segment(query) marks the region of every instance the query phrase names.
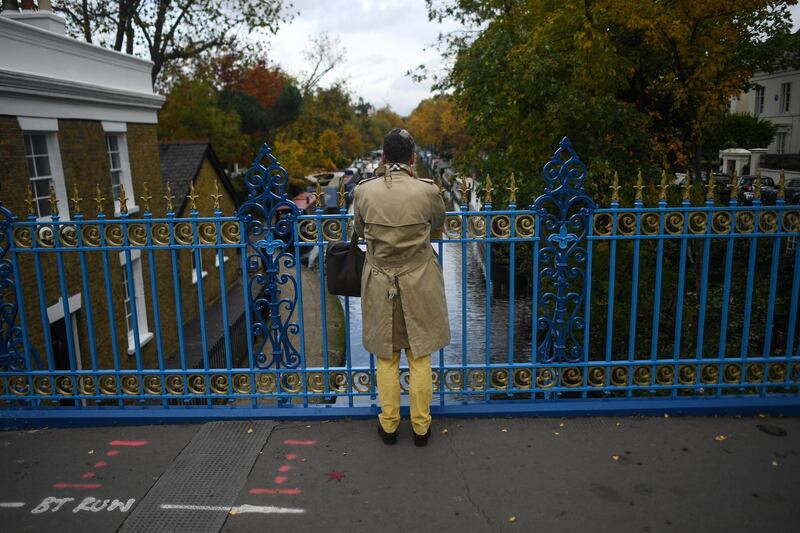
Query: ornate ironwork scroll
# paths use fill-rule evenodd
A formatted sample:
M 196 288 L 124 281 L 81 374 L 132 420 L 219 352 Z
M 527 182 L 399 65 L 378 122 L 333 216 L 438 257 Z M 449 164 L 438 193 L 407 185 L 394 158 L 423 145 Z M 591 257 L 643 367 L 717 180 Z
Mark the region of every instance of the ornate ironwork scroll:
M 286 250 L 293 241 L 293 230 L 294 222 L 299 213 L 294 203 L 287 198 L 286 190 L 288 174 L 278 161 L 268 146 L 264 144 L 244 178 L 249 196 L 236 213 L 244 223 L 245 241 L 248 246 L 247 266 L 252 324 L 251 334 L 255 341 L 257 366 L 264 368 L 296 368 L 301 360 L 299 352 L 291 342 L 290 335 L 302 334 L 295 318 L 295 311 L 297 304 L 297 281 L 291 273 L 295 266 L 294 254 Z M 264 353 L 268 342 L 271 353 Z
M 0 369 L 11 370 L 23 370 L 25 366 L 23 356 L 24 351 L 22 331 L 20 327 L 16 325 L 18 306 L 16 302 L 15 289 L 16 280 L 13 263 L 8 255 L 12 237 L 11 223 L 16 219 L 7 208 L 0 203 Z
M 544 193 L 538 197 L 532 207 L 539 216 L 538 234 L 540 238 L 539 261 L 539 289 L 537 305 L 546 312 L 537 321 L 537 359 L 541 362 L 566 362 L 580 360 L 582 342 L 578 335 L 584 328 L 583 303 L 586 297 L 586 251 L 585 242 L 590 218 L 595 205 L 591 197 L 586 194 L 583 185 L 586 175 L 586 167 L 574 151 L 569 140 L 566 136 L 560 143 L 551 160 L 544 166 L 543 175 L 546 184 Z

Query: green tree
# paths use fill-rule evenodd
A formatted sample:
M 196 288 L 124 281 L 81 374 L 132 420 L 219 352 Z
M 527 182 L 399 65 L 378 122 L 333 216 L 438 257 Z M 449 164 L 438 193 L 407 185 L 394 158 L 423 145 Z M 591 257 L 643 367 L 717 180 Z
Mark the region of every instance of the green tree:
M 217 92 L 211 84 L 207 81 L 183 77 L 176 81 L 159 116 L 158 132 L 161 139 L 172 140 L 208 139 L 222 161 L 230 163 L 239 162 L 248 158 L 248 137 L 241 132 L 241 118 L 235 111 L 225 111 L 220 108 Z
M 732 96 L 745 88 L 771 40 L 764 35 L 789 35 L 790 26 L 787 1 L 726 0 L 661 2 L 654 0 L 445 0 L 428 0 L 431 19 L 455 18 L 467 27 L 467 31 L 444 36 L 440 44 L 450 67 L 445 77 L 438 80 L 437 88 L 450 91 L 463 116 L 471 142 L 462 159 L 462 165 L 498 179 L 502 186 L 512 171 L 516 172 L 523 200 L 531 200 L 542 184 L 535 170 L 547 159 L 561 136 L 568 135 L 596 177 L 590 182 L 604 187 L 612 168 L 631 178 L 638 169 L 655 178 L 659 166 L 700 166 L 705 125 L 720 116 Z

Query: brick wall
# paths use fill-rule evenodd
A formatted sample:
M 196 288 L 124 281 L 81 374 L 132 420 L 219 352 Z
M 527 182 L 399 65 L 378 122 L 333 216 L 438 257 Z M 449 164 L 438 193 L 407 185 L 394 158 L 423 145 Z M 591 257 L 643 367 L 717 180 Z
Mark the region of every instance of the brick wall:
M 71 252 L 62 254 L 64 276 L 60 276 L 55 253 L 36 254 L 42 270 L 41 284 L 37 278 L 34 254 L 18 254 L 23 298 L 21 309 L 31 344 L 47 366 L 44 332 L 48 322 L 41 314 L 42 300 L 45 308 L 57 304 L 65 286 L 69 295 L 82 294 L 80 310 L 76 313 L 81 367 L 92 368 L 91 337 L 94 341 L 96 363 L 99 368 L 114 368 L 113 339 L 117 344 L 120 368 L 136 368 L 136 357 L 128 352 L 128 337 L 124 312 L 123 268 L 119 252 L 92 251 L 84 253 Z M 105 198 L 104 211 L 108 217 L 113 217 L 110 174 L 104 132 L 99 121 L 59 120 L 58 140 L 68 195 L 73 198 L 75 188 L 82 199 L 81 210 L 87 219 L 95 219 L 97 210 L 94 200 L 97 184 Z M 151 253 L 141 252 L 142 273 L 149 331 L 155 332 L 154 296 L 158 298 L 162 354 L 166 360 L 177 351 L 177 309 L 174 294 L 172 254 L 167 250 L 158 250 Z M 128 193 L 141 208 L 146 181 L 153 198 L 150 202 L 154 217 L 163 216 L 165 211 L 161 182 L 156 125 L 128 124 L 127 141 L 133 187 Z M 25 202 L 29 182 L 25 158 L 23 135 L 15 116 L 0 116 L 0 201 L 20 218 L 25 218 L 27 210 Z M 183 322 L 189 321 L 198 314 L 197 286 L 191 283 L 191 266 L 190 251 L 176 252 Z M 196 182 L 200 215 L 212 215 L 214 170 L 206 160 Z M 219 271 L 214 265 L 215 250 L 204 250 L 203 265 L 208 274 L 204 279 L 205 306 L 213 305 L 220 297 Z M 156 337 L 141 349 L 142 367 L 155 368 L 158 344 Z M 232 252 L 228 252 L 230 259 L 225 266 L 228 286 L 239 276 L 240 259 Z M 221 201 L 224 214 L 233 214 L 234 203 L 220 186 L 223 197 Z M 68 212 L 75 219 L 75 207 L 59 205 L 60 214 Z M 94 327 L 90 332 L 88 317 L 91 311 Z M 104 274 L 107 270 L 111 284 L 107 289 Z M 113 336 L 109 317 L 113 317 L 116 332 Z M 153 293 L 150 279 L 155 279 L 157 292 Z M 175 199 L 176 206 L 181 205 L 181 199 Z M 139 218 L 142 212 L 130 215 Z

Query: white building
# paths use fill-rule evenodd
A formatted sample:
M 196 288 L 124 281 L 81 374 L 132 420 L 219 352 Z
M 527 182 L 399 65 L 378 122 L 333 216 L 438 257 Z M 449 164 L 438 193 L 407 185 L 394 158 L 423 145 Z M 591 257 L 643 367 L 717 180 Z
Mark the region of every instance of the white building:
M 773 73 L 756 73 L 751 81 L 758 86 L 755 89 L 743 94 L 731 101 L 731 112 L 740 113 L 748 113 L 771 122 L 778 127 L 774 140 L 767 148 L 767 154 L 800 153 L 800 70 L 790 70 Z

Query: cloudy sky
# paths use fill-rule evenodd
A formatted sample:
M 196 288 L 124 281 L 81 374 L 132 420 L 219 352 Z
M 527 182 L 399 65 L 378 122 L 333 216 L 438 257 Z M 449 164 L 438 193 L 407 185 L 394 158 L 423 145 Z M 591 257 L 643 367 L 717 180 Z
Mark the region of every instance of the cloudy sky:
M 441 24 L 428 21 L 425 0 L 292 0 L 295 10 L 301 12 L 291 24 L 285 25 L 270 41 L 270 58 L 291 73 L 297 73 L 308 68 L 302 53 L 314 36 L 326 31 L 332 36 L 338 36 L 345 51 L 345 61 L 329 74 L 322 84 L 343 78 L 355 94 L 363 97 L 377 107 L 388 105 L 401 115 L 408 115 L 419 102 L 430 95 L 430 82 L 416 83 L 405 73 L 423 63 L 434 70 L 441 65 L 439 54 L 432 46 L 440 33 L 458 29 L 457 23 L 449 22 Z M 791 7 L 795 30 L 800 26 L 800 6 Z
M 329 74 L 322 83 L 344 78 L 353 92 L 379 108 L 387 104 L 401 115 L 408 115 L 420 101 L 430 95 L 430 83 L 417 83 L 404 74 L 422 63 L 434 67 L 441 64 L 438 53 L 430 45 L 434 44 L 440 32 L 447 32 L 458 27 L 455 23 L 447 22 L 442 25 L 428 21 L 425 0 L 291 0 L 299 14 L 291 24 L 284 26 L 270 42 L 270 58 L 292 74 L 308 68 L 302 54 L 312 37 L 324 32 L 338 36 L 345 51 L 345 61 Z

